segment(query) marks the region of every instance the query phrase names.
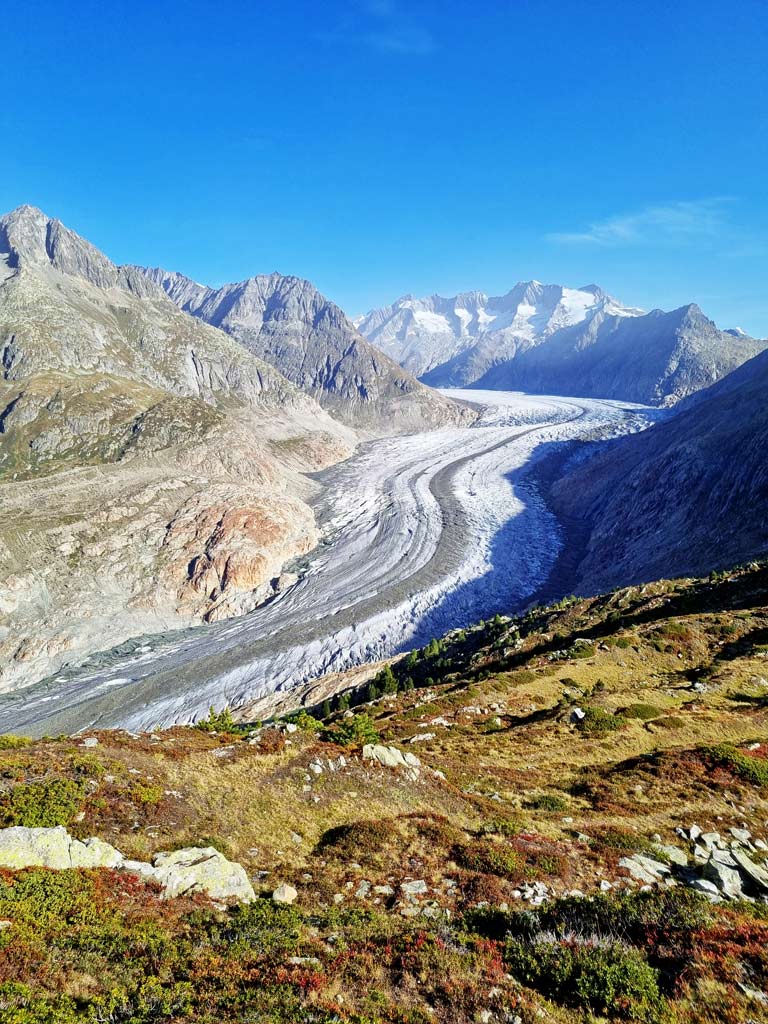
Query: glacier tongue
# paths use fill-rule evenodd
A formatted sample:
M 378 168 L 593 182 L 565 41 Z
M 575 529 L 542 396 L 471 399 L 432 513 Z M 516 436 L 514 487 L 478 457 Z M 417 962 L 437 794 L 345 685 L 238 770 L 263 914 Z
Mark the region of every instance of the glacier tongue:
M 92 725 L 146 728 L 195 720 L 212 704 L 237 706 L 274 691 L 295 687 L 330 671 L 338 671 L 392 654 L 451 628 L 465 625 L 498 611 L 520 609 L 550 572 L 561 543 L 557 524 L 525 477 L 527 468 L 554 444 L 582 437 L 640 429 L 649 422 L 645 410 L 624 403 L 470 391 L 451 395 L 487 405 L 479 427 L 449 429 L 370 442 L 354 458 L 320 475 L 326 486 L 316 508 L 324 541 L 298 568 L 299 580 L 275 600 L 243 618 L 203 628 L 137 642 L 132 651 L 107 654 L 44 683 L 0 698 L 0 729 L 33 733 Z

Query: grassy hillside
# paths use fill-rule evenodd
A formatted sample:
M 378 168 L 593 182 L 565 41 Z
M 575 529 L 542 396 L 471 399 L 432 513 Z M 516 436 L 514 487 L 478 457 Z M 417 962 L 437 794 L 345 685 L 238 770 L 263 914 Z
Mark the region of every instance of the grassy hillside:
M 695 860 L 693 844 L 675 830 L 695 825 L 730 842 L 731 828 L 750 832 L 750 856 L 758 865 L 768 854 L 768 569 L 763 563 L 705 580 L 663 582 L 535 611 L 520 620 L 495 619 L 402 658 L 371 682 L 277 724 L 234 723 L 220 708 L 202 728 L 178 728 L 151 735 L 104 732 L 87 748 L 82 737 L 29 742 L 5 737 L 0 755 L 0 825 L 65 826 L 77 837 L 100 836 L 135 860 L 177 847 L 213 845 L 244 865 L 260 898 L 248 906 L 225 908 L 201 896 L 162 900 L 157 887 L 123 871 L 0 871 L 0 1019 L 4 1022 L 354 1022 L 358 1024 L 613 1020 L 684 1023 L 768 1019 L 768 907 L 760 894 L 713 903 L 683 882 L 641 885 L 619 861 L 636 853 L 670 863 L 672 846 Z M 363 744 L 376 741 L 416 755 L 420 763 L 391 768 L 363 756 Z M 296 887 L 294 905 L 277 905 L 271 895 L 280 882 Z

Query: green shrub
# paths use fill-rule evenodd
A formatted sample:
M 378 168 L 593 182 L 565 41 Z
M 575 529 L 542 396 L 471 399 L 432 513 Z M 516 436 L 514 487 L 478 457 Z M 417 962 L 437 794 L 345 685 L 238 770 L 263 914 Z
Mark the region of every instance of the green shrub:
M 469 846 L 460 845 L 454 848 L 453 857 L 459 864 L 469 870 L 487 874 L 492 874 L 507 878 L 513 878 L 518 877 L 524 864 L 522 859 L 516 852 L 501 844 L 480 840 Z
M 327 731 L 326 738 L 343 746 L 362 745 L 379 742 L 380 737 L 370 716 L 366 713 L 360 713 L 349 719 L 345 719 L 335 724 L 333 728 Z
M 83 1021 L 83 1017 L 76 1011 L 74 1001 L 65 995 L 47 996 L 37 994 L 28 985 L 17 982 L 0 982 L 0 1018 L 4 1024 L 76 1024 Z
M 223 924 L 212 926 L 212 939 L 215 946 L 228 946 L 233 954 L 246 950 L 255 950 L 270 954 L 295 952 L 301 931 L 302 918 L 301 913 L 297 908 L 275 904 L 271 898 L 264 898 L 247 905 L 240 905 L 234 908 Z
M 518 669 L 508 673 L 505 678 L 507 683 L 513 686 L 524 685 L 535 681 L 536 677 L 535 673 L 528 669 Z
M 624 851 L 647 854 L 659 860 L 659 853 L 656 846 L 647 838 L 634 832 L 614 827 L 609 827 L 595 831 L 590 844 L 597 850 L 605 850 Z
M 322 722 L 308 713 L 305 709 L 301 710 L 287 717 L 286 721 L 294 724 L 301 730 L 308 733 L 316 733 L 322 731 L 324 727 Z
M 621 709 L 620 713 L 624 718 L 636 719 L 647 721 L 657 718 L 663 713 L 662 709 L 650 703 L 639 703 L 631 705 L 626 708 Z
M 10 826 L 17 825 L 31 827 L 50 827 L 69 824 L 80 808 L 84 795 L 84 788 L 81 784 L 69 779 L 55 779 L 48 781 L 44 781 L 18 785 L 5 795 L 0 806 L 0 815 L 4 824 Z
M 196 728 L 202 731 L 209 732 L 222 732 L 226 733 L 235 731 L 237 727 L 232 717 L 229 707 L 225 706 L 220 712 L 216 712 L 215 708 L 212 704 L 209 709 L 209 713 L 208 718 L 196 723 Z
M 164 794 L 163 789 L 159 786 L 151 784 L 139 783 L 133 786 L 131 790 L 131 796 L 138 803 L 151 805 L 159 803 L 162 799 Z
M 637 950 L 629 949 L 619 944 L 576 944 L 552 942 L 526 943 L 513 938 L 506 943 L 505 958 L 511 972 L 520 981 L 559 1003 L 587 1011 L 638 1022 L 654 1022 L 659 1021 L 663 1004 L 660 996 L 657 973 Z
M 355 861 L 369 865 L 378 865 L 384 844 L 395 834 L 392 821 L 383 820 L 360 821 L 328 828 L 320 837 L 314 852 L 327 857 L 332 856 L 344 862 Z
M 510 837 L 518 835 L 526 826 L 525 820 L 521 817 L 500 817 L 491 819 L 483 823 L 482 829 L 482 833 L 487 835 L 494 834 Z
M 595 705 L 584 705 L 583 709 L 585 716 L 578 724 L 579 729 L 584 735 L 597 736 L 604 735 L 620 728 L 625 724 L 625 720 L 621 716 L 612 714 Z
M 666 715 L 659 718 L 654 721 L 655 726 L 671 730 L 677 730 L 683 728 L 686 724 L 684 719 L 682 717 L 673 715 Z
M 104 911 L 98 910 L 94 884 L 91 878 L 79 871 L 52 871 L 45 869 L 28 869 L 18 873 L 10 880 L 0 881 L 0 918 L 30 925 L 36 929 L 51 929 L 64 932 L 71 926 L 97 921 Z
M 568 807 L 568 801 L 563 797 L 556 794 L 539 794 L 529 799 L 525 802 L 525 806 L 532 809 L 554 812 L 560 812 L 565 811 Z
M 27 746 L 33 741 L 29 738 L 12 734 L 0 735 L 0 750 L 16 749 Z
M 760 787 L 768 786 L 768 759 L 750 756 L 729 743 L 723 743 L 705 750 L 716 764 L 729 769 L 740 778 L 747 782 Z

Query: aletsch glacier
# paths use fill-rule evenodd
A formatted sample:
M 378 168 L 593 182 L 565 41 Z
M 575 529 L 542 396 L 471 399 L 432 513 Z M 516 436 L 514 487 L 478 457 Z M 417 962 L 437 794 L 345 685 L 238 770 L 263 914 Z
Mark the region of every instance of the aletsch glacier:
M 34 733 L 112 726 L 151 728 L 195 720 L 212 705 L 237 707 L 267 693 L 296 687 L 324 674 L 376 660 L 502 610 L 519 610 L 547 577 L 561 547 L 558 525 L 527 480 L 528 470 L 552 445 L 587 437 L 606 437 L 645 428 L 659 415 L 658 411 L 617 401 L 473 391 L 445 393 L 486 406 L 479 424 L 380 440 L 366 444 L 354 458 L 320 475 L 325 486 L 315 509 L 324 534 L 320 546 L 296 566 L 298 581 L 268 604 L 243 618 L 169 635 L 133 641 L 32 686 L 0 697 L 0 730 Z

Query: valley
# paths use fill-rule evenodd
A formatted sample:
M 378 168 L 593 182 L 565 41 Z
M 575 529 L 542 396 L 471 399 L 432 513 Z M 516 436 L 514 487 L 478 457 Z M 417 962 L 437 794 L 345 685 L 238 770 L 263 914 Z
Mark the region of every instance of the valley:
M 662 413 L 622 402 L 525 396 L 520 394 L 450 391 L 449 397 L 481 404 L 485 408 L 477 425 L 383 439 L 365 444 L 354 457 L 315 476 L 322 486 L 314 504 L 322 541 L 315 549 L 291 566 L 297 581 L 247 616 L 202 627 L 130 640 L 33 685 L 0 697 L 0 730 L 35 735 L 97 727 L 151 728 L 192 721 L 206 713 L 210 705 L 238 707 L 270 692 L 296 687 L 321 675 L 380 659 L 453 628 L 465 626 L 500 610 L 520 610 L 549 574 L 561 546 L 558 525 L 537 494 L 529 477 L 531 468 L 554 447 L 578 440 L 636 432 Z

